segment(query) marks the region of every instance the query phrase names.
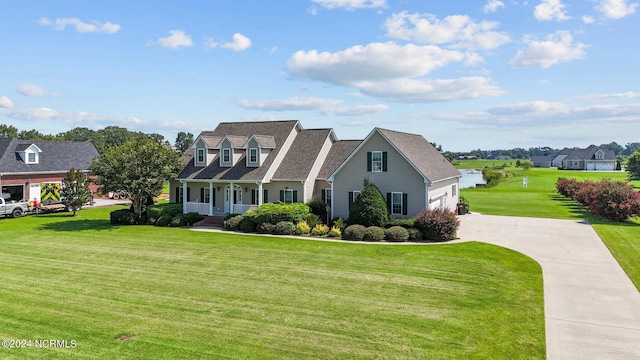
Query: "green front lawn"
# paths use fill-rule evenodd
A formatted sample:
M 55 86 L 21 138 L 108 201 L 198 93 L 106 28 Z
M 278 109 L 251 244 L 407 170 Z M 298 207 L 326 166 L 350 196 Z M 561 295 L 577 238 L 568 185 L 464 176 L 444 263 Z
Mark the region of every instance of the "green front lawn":
M 55 339 L 76 340 L 77 347 L 65 349 L 0 349 L 0 358 L 157 358 L 364 359 L 377 358 L 410 359 L 421 358 L 438 359 L 469 358 L 490 359 L 545 358 L 545 344 L 541 267 L 528 257 L 506 249 L 480 243 L 441 245 L 366 245 L 231 234 L 192 232 L 187 229 L 147 227 L 112 227 L 108 222 L 108 209 L 81 210 L 75 219 L 61 214 L 0 220 L 0 338 L 4 339 Z M 125 335 L 133 335 L 128 340 L 118 340 Z
M 627 174 L 623 172 L 595 172 L 571 171 L 552 169 L 533 168 L 527 171 L 511 168 L 518 176 L 504 179 L 500 184 L 492 188 L 463 189 L 461 193 L 469 202 L 471 211 L 485 214 L 498 215 L 567 219 L 584 219 L 589 221 L 614 256 L 638 289 L 640 289 L 640 222 L 638 218 L 623 224 L 608 222 L 591 216 L 586 208 L 575 202 L 559 195 L 555 190 L 555 183 L 559 177 L 574 178 L 580 181 L 587 180 L 597 181 L 605 177 L 622 181 L 627 180 Z M 522 177 L 527 177 L 528 185 L 526 189 L 522 186 Z M 640 188 L 640 181 L 632 181 L 636 188 Z

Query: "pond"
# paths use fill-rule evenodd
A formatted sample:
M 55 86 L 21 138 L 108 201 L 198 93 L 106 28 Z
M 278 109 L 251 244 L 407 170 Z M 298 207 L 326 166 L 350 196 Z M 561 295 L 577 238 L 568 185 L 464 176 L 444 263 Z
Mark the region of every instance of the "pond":
M 477 184 L 487 184 L 483 178 L 482 172 L 480 170 L 472 169 L 459 169 L 459 172 L 463 175 L 460 179 L 460 189 L 471 188 L 475 188 Z

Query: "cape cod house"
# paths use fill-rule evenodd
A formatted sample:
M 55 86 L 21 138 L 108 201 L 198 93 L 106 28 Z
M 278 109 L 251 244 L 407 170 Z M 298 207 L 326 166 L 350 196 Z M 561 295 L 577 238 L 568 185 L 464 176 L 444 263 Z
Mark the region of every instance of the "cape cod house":
M 72 168 L 88 173 L 89 166 L 98 153 L 94 146 L 91 142 L 52 141 L 40 141 L 22 140 L 10 138 L 1 138 L 0 143 L 0 193 L 5 199 L 19 201 L 37 199 L 41 202 L 41 184 L 60 184 L 68 171 Z M 96 190 L 94 185 L 92 190 Z
M 183 204 L 184 212 L 197 212 L 208 215 L 231 213 L 243 213 L 266 202 L 307 202 L 314 196 L 322 198 L 330 207 L 331 217 L 348 217 L 349 207 L 362 187 L 365 178 L 372 180 L 387 198 L 391 215 L 398 216 L 414 216 L 420 209 L 438 207 L 455 209 L 459 198 L 459 173 L 423 136 L 376 128 L 363 140 L 338 140 L 332 129 L 304 129 L 298 120 L 257 122 L 222 122 L 212 131 L 203 131 L 183 157 L 183 167 L 179 175 L 171 184 L 171 201 Z
M 535 167 L 544 167 L 542 168 L 557 167 L 572 170 L 605 171 L 614 171 L 616 168 L 617 159 L 614 152 L 608 149 L 603 149 L 595 145 L 591 145 L 585 149 L 575 148 L 566 148 L 554 155 L 531 157 L 531 161 Z

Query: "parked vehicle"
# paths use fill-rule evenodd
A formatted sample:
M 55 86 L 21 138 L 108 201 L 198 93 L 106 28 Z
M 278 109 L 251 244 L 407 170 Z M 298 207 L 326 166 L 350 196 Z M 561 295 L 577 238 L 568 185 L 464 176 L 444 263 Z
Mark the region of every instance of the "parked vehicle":
M 22 201 L 18 202 L 12 201 L 7 201 L 2 197 L 0 197 L 0 217 L 6 217 L 10 216 L 14 218 L 19 218 L 25 213 L 29 213 L 29 207 L 27 202 Z

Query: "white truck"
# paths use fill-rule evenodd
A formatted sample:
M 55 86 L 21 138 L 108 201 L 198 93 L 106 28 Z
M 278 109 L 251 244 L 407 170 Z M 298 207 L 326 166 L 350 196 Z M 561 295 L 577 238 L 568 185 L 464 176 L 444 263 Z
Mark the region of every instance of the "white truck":
M 19 202 L 5 200 L 3 197 L 0 197 L 0 218 L 10 216 L 14 218 L 19 218 L 25 213 L 29 213 L 29 207 L 28 203 L 23 201 Z

